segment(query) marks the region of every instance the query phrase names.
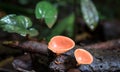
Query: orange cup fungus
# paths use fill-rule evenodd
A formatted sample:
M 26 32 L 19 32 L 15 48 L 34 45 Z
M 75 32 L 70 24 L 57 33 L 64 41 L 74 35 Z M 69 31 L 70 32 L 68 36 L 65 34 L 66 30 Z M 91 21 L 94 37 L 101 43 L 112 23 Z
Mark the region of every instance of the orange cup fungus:
M 87 51 L 83 49 L 76 49 L 74 53 L 76 60 L 78 64 L 78 65 L 83 64 L 91 64 L 93 61 L 93 56 Z
M 60 54 L 65 52 L 71 49 L 75 46 L 75 44 L 73 40 L 67 37 L 63 36 L 54 36 L 50 41 L 48 44 L 48 49 L 49 49 L 53 52 L 57 54 Z

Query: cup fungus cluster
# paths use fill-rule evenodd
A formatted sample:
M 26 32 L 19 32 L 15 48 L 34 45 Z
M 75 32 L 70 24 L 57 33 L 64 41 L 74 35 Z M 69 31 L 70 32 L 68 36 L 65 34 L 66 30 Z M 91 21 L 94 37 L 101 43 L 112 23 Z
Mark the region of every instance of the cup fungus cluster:
M 63 36 L 53 36 L 55 37 L 51 38 L 50 42 L 48 44 L 48 49 L 50 49 L 50 50 L 58 55 L 59 55 L 68 51 L 72 49 L 73 47 L 74 49 L 75 43 L 72 39 L 71 39 L 67 37 Z M 93 58 L 91 54 L 87 51 L 83 49 L 79 49 L 81 48 L 77 49 L 74 51 L 74 55 L 78 64 L 78 65 L 83 64 L 91 64 L 93 62 Z

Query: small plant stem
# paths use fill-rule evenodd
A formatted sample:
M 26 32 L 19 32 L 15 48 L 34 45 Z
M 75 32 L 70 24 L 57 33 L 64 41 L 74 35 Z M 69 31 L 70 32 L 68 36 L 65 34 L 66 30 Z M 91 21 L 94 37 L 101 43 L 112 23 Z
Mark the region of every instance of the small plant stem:
M 77 25 L 76 26 L 77 23 L 77 0 L 73 0 L 74 4 L 73 8 L 75 16 L 74 24 L 74 28 L 73 31 L 74 29 L 73 40 L 75 40 L 75 36 L 77 32 L 76 33 L 77 29 L 77 26 L 76 28 Z

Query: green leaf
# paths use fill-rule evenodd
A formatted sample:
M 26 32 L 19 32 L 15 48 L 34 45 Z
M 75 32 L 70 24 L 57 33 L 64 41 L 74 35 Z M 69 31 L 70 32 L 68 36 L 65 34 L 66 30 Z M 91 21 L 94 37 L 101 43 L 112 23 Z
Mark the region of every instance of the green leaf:
M 15 30 L 15 32 L 23 36 L 26 36 L 28 34 L 28 30 L 27 29 L 23 29 L 19 28 L 20 29 Z
M 0 22 L 3 24 L 12 25 L 16 25 L 16 15 L 15 14 L 11 14 L 6 16 L 5 16 L 1 18 Z
M 15 31 L 23 36 L 26 36 L 28 33 L 30 37 L 37 36 L 39 34 L 37 30 L 33 28 L 29 28 L 31 29 L 26 30 L 28 29 L 19 29 Z
M 1 27 L 3 28 L 3 30 L 8 32 L 11 33 L 17 33 L 23 36 L 26 36 L 27 32 L 26 33 L 27 29 L 23 29 L 19 27 L 10 25 L 5 25 Z
M 53 36 L 62 34 L 67 28 L 69 29 L 70 28 L 71 30 L 74 20 L 74 14 L 72 14 L 70 15 L 58 22 L 58 24 L 52 29 L 50 34 L 47 36 L 47 40 L 49 41 Z
M 11 14 L 6 16 L 2 18 L 1 18 L 0 22 L 2 23 L 0 24 L 8 25 L 19 26 L 20 27 L 27 28 L 32 26 L 32 22 L 28 17 L 20 15 L 21 16 L 16 16 L 15 14 Z
M 54 24 L 57 18 L 57 10 L 53 5 L 46 1 L 42 1 L 40 2 L 36 5 L 35 12 L 35 14 L 37 19 L 45 19 L 45 22 L 50 29 Z
M 30 20 L 31 19 L 25 16 L 19 15 L 21 16 L 17 16 L 16 19 L 20 27 L 28 28 L 32 26 L 32 21 Z
M 83 16 L 84 19 L 87 24 L 88 27 L 92 30 L 94 30 L 98 24 L 99 18 L 98 13 L 95 6 L 94 5 L 91 0 L 81 0 L 81 8 Z
M 38 35 L 37 29 L 36 31 L 34 28 L 29 28 L 32 26 L 32 22 L 28 17 L 20 15 L 21 16 L 16 16 L 15 14 L 11 14 L 6 16 L 2 18 L 1 18 L 0 22 L 0 26 L 3 30 L 8 32 L 11 33 L 17 33 L 23 36 L 27 36 L 25 35 L 28 34 L 31 36 L 35 36 Z
M 14 26 L 10 25 L 3 25 L 2 27 L 4 31 L 11 32 L 9 33 L 14 32 L 15 32 L 14 28 L 15 30 Z
M 37 36 L 39 33 L 36 29 L 32 28 L 30 28 L 28 32 L 29 35 L 32 36 Z

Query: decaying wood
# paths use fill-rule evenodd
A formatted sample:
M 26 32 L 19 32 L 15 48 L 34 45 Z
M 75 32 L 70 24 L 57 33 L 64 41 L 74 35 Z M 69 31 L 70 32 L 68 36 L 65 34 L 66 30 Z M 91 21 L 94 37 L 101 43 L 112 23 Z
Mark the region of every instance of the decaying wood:
M 77 46 L 71 50 L 59 56 L 54 60 L 52 62 L 51 61 L 50 68 L 55 71 L 52 72 L 65 72 L 71 67 L 68 66 L 74 65 L 72 67 L 72 68 L 76 68 L 78 69 L 82 72 L 111 72 L 120 71 L 120 52 L 119 54 L 120 50 L 120 40 L 113 40 L 111 41 L 100 43 L 95 44 L 82 47 L 78 46 Z M 75 61 L 74 53 L 75 49 L 77 49 L 78 48 L 83 48 L 87 50 L 93 55 L 94 59 L 93 63 L 89 65 L 85 65 L 75 66 L 76 60 Z M 70 57 L 72 59 L 68 59 L 68 58 L 64 59 L 64 57 L 66 57 L 66 55 Z M 65 61 L 61 62 L 60 60 L 62 60 L 61 56 L 62 58 L 63 56 L 63 58 Z M 69 63 L 66 64 L 66 61 L 68 60 L 69 60 Z M 57 59 L 58 65 L 56 62 Z M 69 68 L 65 68 L 68 67 L 69 67 Z M 59 61 L 58 60 L 59 58 Z
M 113 40 L 105 42 L 98 43 L 86 46 L 82 47 L 84 48 L 93 49 L 91 48 L 98 49 L 116 49 L 120 48 L 120 39 L 116 39 L 118 40 Z
M 74 58 L 70 56 L 66 55 L 61 55 L 57 57 L 55 57 L 57 58 L 50 63 L 49 67 L 51 70 L 51 72 L 66 72 L 68 69 L 73 68 L 76 66 L 76 62 Z
M 66 72 L 80 72 L 80 70 L 78 69 L 72 68 L 74 69 L 70 69 Z
M 116 39 L 118 40 L 113 40 L 105 42 L 99 43 L 94 44 L 85 46 L 76 46 L 71 50 L 67 52 L 56 57 L 55 58 L 51 56 L 52 55 L 44 56 L 46 59 L 50 59 L 50 60 L 49 63 L 44 60 L 45 61 L 40 63 L 43 63 L 45 65 L 47 65 L 48 64 L 51 71 L 52 72 L 65 72 L 71 69 L 72 68 L 76 68 L 76 69 L 81 71 L 82 72 L 87 72 L 85 71 L 92 72 L 109 72 L 109 71 L 111 72 L 120 71 L 120 52 L 119 54 L 120 50 L 120 39 Z M 93 55 L 94 59 L 93 63 L 89 65 L 84 65 L 76 66 L 77 63 L 75 59 L 74 54 L 75 49 L 77 49 L 78 48 L 82 48 L 87 50 Z M 31 41 L 30 42 L 26 41 L 28 42 L 18 43 L 14 44 L 13 47 L 20 47 L 21 49 L 32 52 L 40 53 L 44 54 L 48 54 L 49 51 L 47 49 L 47 44 L 43 50 L 44 46 L 40 46 L 43 45 L 39 43 L 34 41 L 35 42 Z M 50 58 L 54 58 L 53 60 Z M 13 46 L 9 45 L 10 46 L 12 47 Z M 43 51 L 44 50 L 46 51 Z
M 47 45 L 36 41 L 27 41 L 20 43 L 22 42 L 16 41 L 5 41 L 4 40 L 3 45 L 8 46 L 13 48 L 20 49 L 22 50 L 31 52 L 36 53 L 46 54 L 47 55 L 48 54 L 48 50 Z
M 120 58 L 120 52 L 119 54 L 120 50 L 120 39 L 116 40 L 113 40 L 105 42 L 95 44 L 91 45 L 85 46 L 83 48 L 89 51 L 94 56 L 94 60 L 92 64 L 88 65 L 82 65 L 78 68 L 83 71 L 88 71 L 103 72 L 115 72 L 120 71 L 120 60 L 119 62 Z
M 24 49 L 28 50 L 32 52 L 38 52 L 43 54 L 47 54 L 48 53 L 48 49 L 46 44 L 41 43 L 34 41 L 27 41 L 18 45 L 20 46 L 20 47 Z
M 25 54 L 25 55 L 17 57 L 17 59 L 16 57 L 12 63 L 13 66 L 15 70 L 21 71 L 25 72 L 23 71 L 32 71 L 32 62 L 29 54 Z
M 120 70 L 120 55 L 119 51 L 120 53 L 120 48 L 118 49 L 88 49 L 90 53 L 91 52 L 94 58 L 93 63 L 89 65 L 83 65 L 79 66 L 79 69 L 84 72 L 86 71 L 97 72 L 114 72 Z

